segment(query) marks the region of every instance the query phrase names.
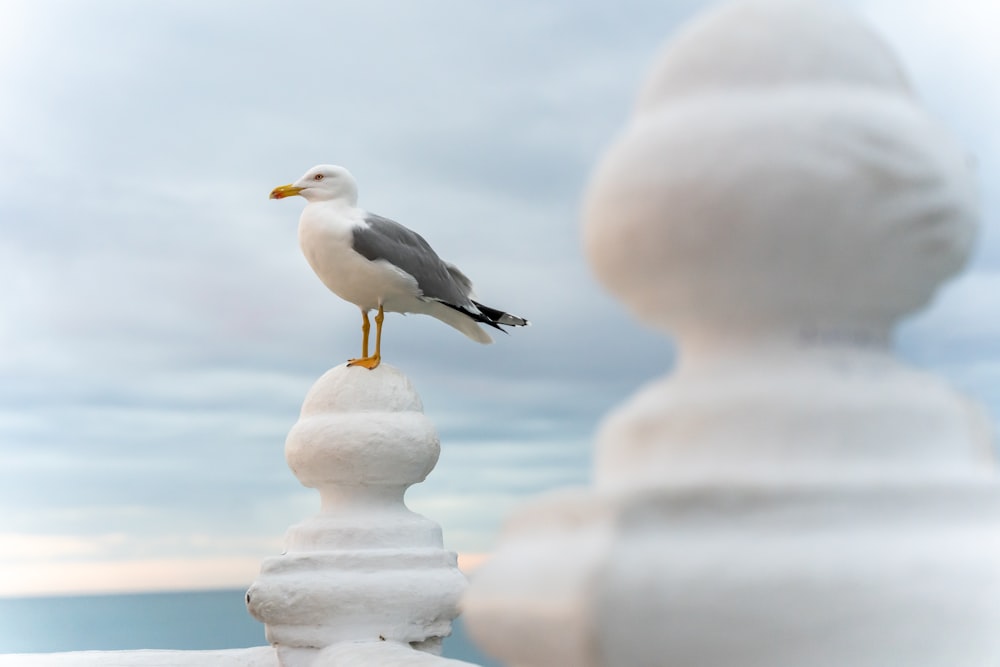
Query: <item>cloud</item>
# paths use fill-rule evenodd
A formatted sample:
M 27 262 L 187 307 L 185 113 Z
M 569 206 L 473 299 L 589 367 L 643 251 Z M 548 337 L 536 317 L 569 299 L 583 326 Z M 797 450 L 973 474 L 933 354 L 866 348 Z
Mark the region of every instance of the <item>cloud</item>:
M 641 326 L 593 280 L 580 252 L 578 208 L 594 163 L 625 122 L 642 78 L 667 34 L 706 2 L 577 3 L 571 9 L 518 1 L 500 11 L 455 0 L 430 3 L 300 3 L 290 12 L 269 3 L 15 3 L 0 33 L 0 285 L 0 532 L 41 540 L 33 548 L 109 557 L 78 570 L 17 572 L 46 589 L 120 572 L 122 585 L 137 585 L 157 566 L 185 581 L 222 585 L 228 562 L 250 571 L 247 552 L 270 542 L 319 506 L 315 492 L 301 488 L 283 463 L 282 444 L 309 386 L 326 368 L 360 352 L 358 309 L 331 296 L 309 270 L 297 247 L 295 227 L 302 203 L 267 201 L 269 190 L 321 162 L 345 163 L 360 180 L 362 205 L 414 227 L 473 278 L 482 301 L 530 318 L 534 324 L 483 348 L 427 317 L 390 315 L 386 321 L 384 356 L 411 376 L 444 442 L 439 467 L 407 496 L 411 506 L 443 524 L 448 545 L 470 553 L 486 551 L 509 509 L 536 492 L 588 480 L 591 436 L 600 418 L 644 382 L 669 371 L 674 356 L 669 340 Z M 1000 146 L 991 127 L 999 109 L 986 63 L 995 50 L 984 8 L 960 11 L 944 2 L 856 2 L 890 38 L 928 103 L 978 156 L 988 217 L 996 217 Z M 944 291 L 936 307 L 903 328 L 902 349 L 914 361 L 946 374 L 1000 411 L 988 359 L 994 358 L 993 271 L 1000 245 L 989 227 L 972 273 Z M 184 537 L 219 533 L 228 545 L 210 548 Z M 132 569 L 108 565 L 115 555 L 139 559 Z M 0 583 L 0 595 L 25 588 L 10 576 Z M 17 26 L 18 40 L 5 39 L 5 26 Z

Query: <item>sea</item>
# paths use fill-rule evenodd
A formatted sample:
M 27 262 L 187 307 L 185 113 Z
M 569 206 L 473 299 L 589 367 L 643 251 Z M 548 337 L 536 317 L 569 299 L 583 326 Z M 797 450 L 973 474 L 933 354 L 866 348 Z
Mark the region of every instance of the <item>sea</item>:
M 225 590 L 44 597 L 0 598 L 0 654 L 100 650 L 157 649 L 220 649 L 249 647 L 266 645 L 262 624 L 251 617 L 244 606 L 244 589 Z M 499 663 L 483 655 L 469 640 L 459 618 L 453 625 L 452 635 L 444 640 L 442 656 L 467 661 L 487 667 L 501 667 Z

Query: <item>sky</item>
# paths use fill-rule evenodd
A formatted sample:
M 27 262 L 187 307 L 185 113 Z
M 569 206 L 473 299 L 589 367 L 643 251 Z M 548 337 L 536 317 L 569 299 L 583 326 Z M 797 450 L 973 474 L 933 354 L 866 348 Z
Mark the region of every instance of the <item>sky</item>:
M 474 559 L 492 549 L 504 515 L 539 492 L 588 482 L 593 431 L 603 415 L 646 382 L 670 371 L 672 342 L 638 323 L 593 280 L 581 252 L 579 212 L 589 173 L 627 119 L 644 73 L 677 25 L 713 3 L 694 1 L 470 3 L 464 0 L 333 2 L 172 2 L 0 0 L 0 458 L 0 596 L 249 585 L 264 557 L 280 553 L 285 529 L 318 510 L 318 494 L 300 486 L 285 464 L 282 445 L 309 387 L 326 369 L 360 353 L 359 311 L 327 291 L 304 262 L 295 233 L 302 200 L 268 201 L 268 192 L 320 163 L 343 164 L 359 179 L 361 206 L 412 227 L 473 279 L 482 302 L 531 319 L 534 325 L 481 347 L 429 317 L 386 317 L 382 358 L 410 376 L 443 440 L 438 468 L 406 495 L 409 507 L 443 524 L 446 547 Z M 935 304 L 900 327 L 897 346 L 904 359 L 945 377 L 1000 418 L 1000 243 L 994 223 L 1000 210 L 1000 88 L 995 81 L 1000 0 L 853 0 L 847 3 L 876 27 L 900 57 L 925 105 L 976 156 L 982 187 L 983 231 L 968 272 L 942 290 Z

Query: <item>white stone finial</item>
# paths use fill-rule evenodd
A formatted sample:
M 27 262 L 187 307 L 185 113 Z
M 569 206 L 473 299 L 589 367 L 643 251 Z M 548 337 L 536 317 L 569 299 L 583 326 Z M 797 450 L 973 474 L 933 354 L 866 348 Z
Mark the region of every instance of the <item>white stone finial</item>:
M 308 393 L 299 419 L 286 440 L 286 457 L 292 470 L 303 484 L 319 490 L 322 501 L 320 513 L 288 530 L 285 554 L 265 560 L 260 575 L 247 594 L 248 607 L 253 616 L 266 624 L 266 636 L 277 649 L 283 667 L 311 664 L 321 649 L 342 642 L 398 642 L 439 654 L 443 636 L 448 636 L 466 580 L 457 568 L 456 554 L 443 550 L 440 525 L 407 509 L 402 499 L 407 487 L 424 480 L 438 460 L 439 444 L 435 429 L 423 413 L 421 401 L 405 376 L 385 363 L 375 370 L 338 366 L 321 377 Z
M 691 26 L 666 50 L 646 87 L 634 118 L 597 169 L 586 200 L 584 236 L 588 254 L 599 277 L 643 319 L 678 335 L 682 347 L 686 336 L 711 331 L 713 335 L 814 331 L 882 338 L 899 318 L 925 305 L 939 284 L 963 266 L 972 246 L 978 213 L 968 156 L 916 104 L 887 48 L 844 10 L 806 0 L 768 0 L 730 4 Z
M 1000 488 L 991 430 L 981 410 L 941 381 L 898 362 L 891 353 L 891 331 L 900 318 L 926 305 L 938 287 L 964 265 L 975 237 L 977 214 L 974 181 L 966 154 L 919 108 L 893 56 L 872 32 L 837 7 L 804 0 L 747 0 L 723 6 L 694 22 L 666 49 L 643 90 L 634 116 L 597 169 L 584 203 L 586 251 L 600 279 L 643 320 L 677 337 L 680 358 L 672 376 L 649 385 L 606 419 L 597 438 L 594 488 L 543 497 L 509 520 L 497 552 L 477 573 L 463 603 L 468 631 L 485 650 L 518 667 L 698 665 L 702 667 L 945 667 L 986 664 L 1000 654 Z
M 648 113 L 681 98 L 720 92 L 727 94 L 743 90 L 750 92 L 793 86 L 851 86 L 910 96 L 911 87 L 897 59 L 881 38 L 841 6 L 809 0 L 769 0 L 722 4 L 684 27 L 670 41 L 639 94 L 636 115 Z
M 964 265 L 975 237 L 977 212 L 974 183 L 966 153 L 918 107 L 886 46 L 840 8 L 803 0 L 755 0 L 728 5 L 690 26 L 661 57 L 633 119 L 597 170 L 586 200 L 584 233 L 587 251 L 599 277 L 644 320 L 676 335 L 679 351 L 678 372 L 669 380 L 652 387 L 607 421 L 601 441 L 597 475 L 599 483 L 635 485 L 634 472 L 651 479 L 720 477 L 743 478 L 772 474 L 775 461 L 806 476 L 848 475 L 975 474 L 991 451 L 988 434 L 974 408 L 937 380 L 901 366 L 887 348 L 896 321 L 926 304 L 940 284 Z M 871 414 L 881 414 L 881 429 L 871 428 Z

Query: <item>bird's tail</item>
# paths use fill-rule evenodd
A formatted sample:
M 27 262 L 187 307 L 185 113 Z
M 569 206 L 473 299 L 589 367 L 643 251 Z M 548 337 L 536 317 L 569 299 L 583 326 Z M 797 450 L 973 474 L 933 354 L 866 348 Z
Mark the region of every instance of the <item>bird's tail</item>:
M 435 299 L 427 300 L 427 309 L 419 312 L 425 312 L 458 329 L 477 342 L 487 344 L 493 341 L 487 332 L 477 325 L 484 324 L 503 332 L 508 333 L 500 326 L 526 326 L 530 324 L 527 320 L 472 301 L 473 308 L 459 306 Z
M 484 317 L 482 319 L 476 318 L 479 321 L 494 327 L 503 331 L 498 325 L 513 326 L 526 326 L 531 325 L 529 321 L 525 319 L 494 308 L 489 307 L 475 301 L 472 302 Z

